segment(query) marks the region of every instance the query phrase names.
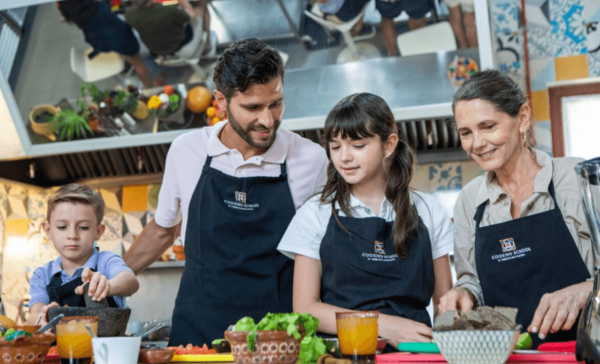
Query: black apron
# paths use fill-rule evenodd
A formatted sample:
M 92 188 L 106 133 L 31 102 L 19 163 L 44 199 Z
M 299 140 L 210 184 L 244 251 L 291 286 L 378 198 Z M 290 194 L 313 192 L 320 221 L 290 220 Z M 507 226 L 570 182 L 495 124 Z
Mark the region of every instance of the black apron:
M 75 288 L 83 284 L 81 276 L 77 277 L 66 283 L 62 284 L 61 273 L 60 271 L 54 274 L 46 288 L 49 298 L 49 303 L 56 302 L 61 306 L 78 307 L 86 307 L 85 299 L 84 296 L 75 293 Z M 113 297 L 105 297 L 110 307 L 119 307 Z M 91 271 L 96 272 L 97 270 L 97 266 Z
M 419 216 L 418 230 L 407 241 L 406 247 L 409 254 L 406 259 L 402 259 L 395 253 L 392 237 L 393 222 L 387 222 L 380 217 L 357 218 L 337 216 L 347 231 L 342 230 L 332 215 L 320 247 L 322 274 L 320 298 L 322 302 L 349 309 L 362 311 L 377 310 L 381 313 L 410 319 L 431 326 L 430 317 L 426 309 L 433 294 L 435 282 L 431 244 L 428 230 Z
M 295 208 L 287 178 L 286 163 L 281 164 L 281 175 L 277 177 L 234 177 L 210 167 L 212 157 L 207 156 L 201 175 L 190 202 L 185 239 L 186 262 L 174 309 L 169 346 L 192 344 L 197 345 L 210 344 L 213 340 L 224 337 L 224 331 L 244 316 L 251 316 L 257 323 L 266 313 L 292 312 L 292 290 L 294 261 L 277 251 L 277 247 L 295 213 Z
M 475 255 L 477 270 L 485 304 L 489 306 L 505 306 L 518 308 L 517 323 L 522 325 L 524 331 L 529 326 L 542 296 L 584 281 L 591 276 L 566 225 L 555 198 L 553 180 L 549 186 L 549 192 L 554 202 L 554 209 L 501 223 L 483 227 L 479 227 L 487 203 L 482 203 L 478 208 L 474 218 L 476 222 L 475 241 Z M 534 349 L 543 342 L 569 341 L 576 339 L 577 322 L 570 330 L 549 334 L 542 342 L 537 335 L 532 335 Z

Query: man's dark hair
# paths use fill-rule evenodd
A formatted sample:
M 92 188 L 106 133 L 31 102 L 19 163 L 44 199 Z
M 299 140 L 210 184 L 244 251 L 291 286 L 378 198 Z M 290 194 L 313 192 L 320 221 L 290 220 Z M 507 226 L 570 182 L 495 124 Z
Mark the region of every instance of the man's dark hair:
M 238 41 L 226 48 L 217 61 L 213 78 L 219 92 L 223 93 L 228 101 L 237 91 L 244 92 L 252 85 L 257 84 L 266 84 L 280 75 L 283 83 L 284 71 L 284 67 L 282 59 L 278 52 L 270 46 L 256 39 L 252 38 Z

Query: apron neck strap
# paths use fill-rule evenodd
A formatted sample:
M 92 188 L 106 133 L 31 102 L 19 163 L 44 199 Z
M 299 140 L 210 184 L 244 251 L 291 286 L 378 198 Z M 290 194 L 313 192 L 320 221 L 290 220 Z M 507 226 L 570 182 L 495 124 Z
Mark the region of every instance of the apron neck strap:
M 281 164 L 280 163 L 281 172 L 281 176 L 286 176 L 287 174 L 287 160 L 283 160 L 285 161 Z
M 476 228 L 479 228 L 481 220 L 482 220 L 486 205 L 487 201 L 479 205 L 474 216 L 474 220 L 476 221 Z M 553 180 L 551 180 L 549 185 L 548 190 L 554 202 L 554 209 L 558 208 L 557 200 L 556 202 L 554 187 Z

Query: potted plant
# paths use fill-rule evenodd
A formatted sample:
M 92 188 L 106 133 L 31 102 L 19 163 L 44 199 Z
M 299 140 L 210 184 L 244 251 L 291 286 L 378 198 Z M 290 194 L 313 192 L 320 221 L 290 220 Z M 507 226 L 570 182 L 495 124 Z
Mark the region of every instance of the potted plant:
M 72 109 L 63 109 L 55 117 L 57 121 L 58 125 L 59 136 L 61 140 L 72 140 L 75 136 L 79 138 L 87 138 L 88 135 L 93 135 L 93 131 L 88 123 L 87 117 L 90 111 L 86 109 L 79 112 Z
M 54 133 L 57 129 L 58 123 L 55 117 L 60 111 L 60 109 L 52 105 L 47 104 L 43 104 L 34 107 L 31 111 L 29 115 L 29 121 L 33 131 L 38 134 L 42 135 L 55 142 L 56 138 Z

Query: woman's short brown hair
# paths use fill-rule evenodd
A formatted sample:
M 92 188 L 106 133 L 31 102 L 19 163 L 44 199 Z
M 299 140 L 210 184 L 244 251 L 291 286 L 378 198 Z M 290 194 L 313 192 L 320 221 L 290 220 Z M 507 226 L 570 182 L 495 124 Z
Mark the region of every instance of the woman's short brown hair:
M 77 184 L 69 184 L 60 188 L 53 194 L 48 203 L 47 216 L 47 220 L 50 222 L 51 214 L 56 205 L 60 203 L 69 203 L 89 205 L 93 208 L 97 218 L 98 226 L 101 222 L 104 215 L 105 203 L 100 194 L 88 186 Z

